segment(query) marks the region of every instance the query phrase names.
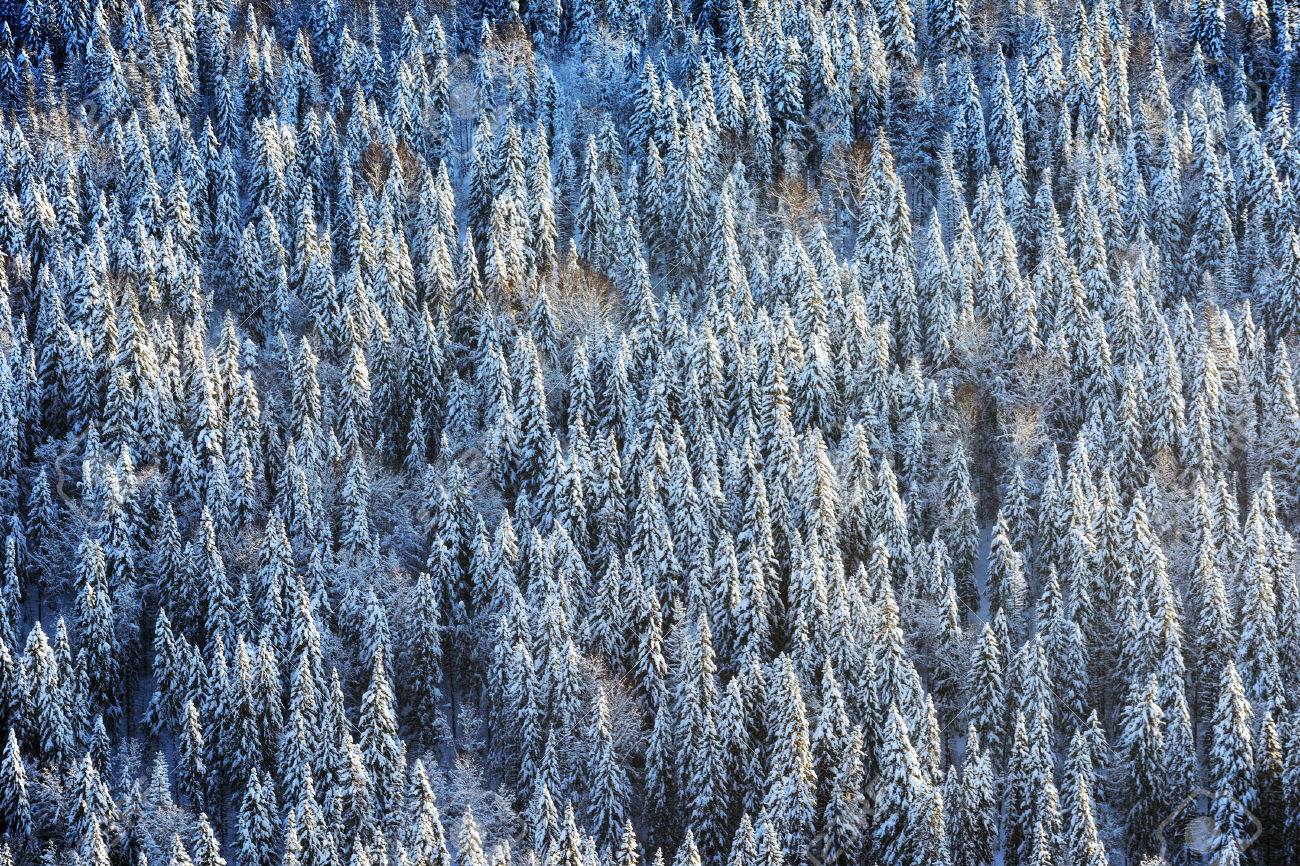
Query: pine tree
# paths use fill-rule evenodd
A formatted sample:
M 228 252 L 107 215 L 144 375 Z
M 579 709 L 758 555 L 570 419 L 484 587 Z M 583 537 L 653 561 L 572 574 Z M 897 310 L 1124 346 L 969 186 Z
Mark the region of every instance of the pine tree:
M 1000 515 L 994 530 L 991 546 L 988 579 L 989 606 L 992 611 L 1002 610 L 1013 628 L 1018 630 L 1025 617 L 1025 601 L 1027 590 L 1023 569 L 1023 561 L 1019 553 L 1012 548 L 1005 520 Z
M 1274 266 L 1271 289 L 1271 301 L 1274 312 L 1275 332 L 1280 337 L 1297 333 L 1300 329 L 1300 238 L 1294 231 L 1290 231 Z
M 119 55 L 113 46 L 104 8 L 97 2 L 94 11 L 87 53 L 87 81 L 92 83 L 98 108 L 102 116 L 108 118 L 118 117 L 128 103 L 129 97 Z
M 443 669 L 441 603 L 431 577 L 426 573 L 421 573 L 417 582 L 413 601 L 414 639 L 410 648 L 411 691 L 413 696 L 412 707 L 414 715 L 427 737 L 437 733 L 442 695 Z
M 587 788 L 591 793 L 590 820 L 594 835 L 602 845 L 612 848 L 621 835 L 627 820 L 627 805 L 629 797 L 629 784 L 626 772 L 612 742 L 607 708 L 603 691 L 598 689 L 595 701 L 595 741 Z
M 768 710 L 770 714 L 773 749 L 766 793 L 763 800 L 763 811 L 771 816 L 785 850 L 800 850 L 811 841 L 816 813 L 816 778 L 802 693 L 790 657 L 782 656 L 778 661 L 778 672 L 769 687 Z
M 1208 759 L 1208 779 L 1213 796 L 1210 804 L 1212 817 L 1221 834 L 1238 844 L 1247 838 L 1249 817 L 1257 805 L 1257 791 L 1255 785 L 1255 755 L 1250 723 L 1251 711 L 1235 666 L 1229 663 L 1224 669 L 1220 679 L 1219 699 L 1212 718 L 1211 742 Z
M 959 446 L 951 451 L 945 476 L 942 515 L 943 536 L 956 575 L 959 595 L 968 606 L 976 606 L 974 579 L 975 558 L 978 528 L 976 524 L 975 505 L 970 484 L 970 476 L 963 447 Z
M 41 624 L 38 620 L 29 632 L 23 654 L 22 680 L 27 692 L 21 696 L 22 716 L 34 742 L 42 755 L 58 765 L 71 759 L 75 733 L 75 719 L 69 717 L 72 684 L 67 680 L 73 673 L 61 665 L 49 643 Z
M 400 795 L 402 781 L 405 774 L 405 757 L 398 734 L 394 699 L 385 666 L 385 650 L 381 647 L 375 654 L 370 683 L 362 698 L 358 728 L 360 749 L 364 757 L 365 767 L 373 783 L 376 801 L 382 814 L 392 814 L 392 806 Z
M 78 621 L 87 656 L 87 671 L 91 679 L 90 685 L 95 707 L 115 712 L 120 702 L 116 693 L 121 649 L 117 639 L 103 552 L 98 543 L 87 538 L 82 540 L 78 579 Z
M 23 840 L 33 840 L 35 831 L 28 788 L 27 771 L 19 749 L 18 739 L 14 730 L 10 729 L 3 757 L 0 761 L 0 815 L 3 819 L 3 829 L 8 838 L 22 845 L 28 844 Z
M 1145 686 L 1135 687 L 1128 706 L 1121 741 L 1126 758 L 1127 780 L 1126 786 L 1128 842 L 1129 849 L 1134 855 L 1155 850 L 1153 834 L 1158 824 L 1162 821 L 1168 806 L 1164 770 L 1164 740 L 1162 730 L 1163 712 L 1156 699 L 1157 687 L 1154 675 Z
M 930 797 L 930 787 L 923 775 L 918 758 L 912 747 L 905 723 L 896 706 L 890 705 L 882 740 L 880 764 L 883 775 L 878 784 L 875 796 L 878 819 L 875 823 L 872 846 L 887 863 L 916 864 L 926 862 L 923 841 L 926 812 Z
M 967 705 L 971 710 L 971 726 L 977 730 L 986 750 L 995 756 L 1004 740 L 1004 730 L 1006 722 L 1006 701 L 1004 661 L 998 641 L 991 626 L 986 624 L 980 636 L 972 669 L 972 680 L 969 686 L 970 700 Z
M 992 766 L 987 753 L 981 749 L 979 736 L 973 725 L 968 732 L 965 756 L 958 799 L 951 804 L 958 816 L 952 831 L 954 843 L 954 862 L 960 866 L 979 866 L 992 863 L 997 834 L 997 801 Z
M 220 847 L 206 814 L 200 812 L 198 839 L 193 859 L 194 866 L 225 866 L 226 862 L 220 852 Z
M 238 845 L 236 851 L 236 859 L 240 866 L 269 866 L 273 865 L 277 833 L 276 820 L 277 811 L 271 787 L 259 771 L 254 771 L 245 789 L 238 816 Z
M 822 814 L 822 826 L 826 828 L 826 835 L 821 841 L 820 859 L 829 864 L 847 864 L 857 861 L 868 829 L 864 817 L 865 804 L 861 792 L 864 772 L 863 759 L 864 738 L 860 729 L 845 732 L 842 740 L 837 744 L 838 758 L 834 766 L 827 768 L 827 775 L 831 777 L 830 793 Z

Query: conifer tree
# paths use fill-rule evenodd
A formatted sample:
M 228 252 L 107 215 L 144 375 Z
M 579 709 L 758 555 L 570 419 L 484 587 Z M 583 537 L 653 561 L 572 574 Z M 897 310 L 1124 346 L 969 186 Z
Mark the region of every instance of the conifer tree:
M 595 743 L 594 758 L 589 770 L 590 780 L 587 787 L 591 794 L 590 816 L 594 836 L 605 846 L 612 847 L 620 837 L 627 820 L 627 803 L 629 795 L 629 786 L 626 771 L 614 749 L 609 728 L 608 711 L 603 692 L 598 690 L 595 701 Z
M 1213 797 L 1210 804 L 1212 816 L 1221 834 L 1238 845 L 1247 837 L 1249 817 L 1258 802 L 1255 780 L 1255 755 L 1250 723 L 1251 711 L 1235 666 L 1230 663 L 1224 669 L 1220 681 L 1219 698 L 1212 717 L 1211 743 L 1207 771 Z
M 236 859 L 240 866 L 266 866 L 273 863 L 276 841 L 276 810 L 271 789 L 260 772 L 255 770 L 245 790 L 238 817 L 238 845 L 236 851 Z
M 1154 833 L 1156 827 L 1162 820 L 1168 804 L 1165 792 L 1164 761 L 1164 740 L 1162 730 L 1163 712 L 1156 700 L 1157 686 L 1154 677 L 1143 687 L 1135 687 L 1128 706 L 1121 742 L 1126 754 L 1127 777 L 1126 798 L 1129 805 L 1128 826 L 1128 849 L 1138 854 L 1155 850 Z
M 966 751 L 958 799 L 950 805 L 957 814 L 957 820 L 951 831 L 954 844 L 954 862 L 960 866 L 975 866 L 992 862 L 997 834 L 997 803 L 993 770 L 986 751 L 981 750 L 979 736 L 973 726 L 968 730 Z
M 377 806 L 384 814 L 392 814 L 390 810 L 400 795 L 402 781 L 405 774 L 405 757 L 398 736 L 394 699 L 385 666 L 385 652 L 382 647 L 375 653 L 370 682 L 361 701 L 358 729 L 360 747 L 368 774 L 373 782 Z
M 811 840 L 816 816 L 816 780 L 803 697 L 792 663 L 787 655 L 778 659 L 778 670 L 770 685 L 769 706 L 773 747 L 766 795 L 763 802 L 764 812 L 770 815 L 779 833 L 783 850 L 799 850 Z
M 3 757 L 0 761 L 0 815 L 3 819 L 3 826 L 6 837 L 22 845 L 33 839 L 35 830 L 28 787 L 27 770 L 20 752 L 17 737 L 14 730 L 10 729 Z
M 876 805 L 879 815 L 873 834 L 873 847 L 885 861 L 903 864 L 924 863 L 926 853 L 923 841 L 926 812 L 930 797 L 929 785 L 924 777 L 916 754 L 912 747 L 905 723 L 896 706 L 890 705 L 882 740 L 880 764 L 883 773 L 876 795 Z

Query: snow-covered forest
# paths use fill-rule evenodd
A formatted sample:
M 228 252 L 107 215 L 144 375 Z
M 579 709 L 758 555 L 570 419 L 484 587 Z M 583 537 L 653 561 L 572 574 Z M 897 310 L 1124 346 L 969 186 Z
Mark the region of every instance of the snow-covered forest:
M 1300 4 L 1281 0 L 26 0 L 0 27 L 0 866 L 1264 866 L 1300 862 L 1300 589 L 1294 532 L 1300 523 L 1300 136 L 1289 107 L 1300 86 Z

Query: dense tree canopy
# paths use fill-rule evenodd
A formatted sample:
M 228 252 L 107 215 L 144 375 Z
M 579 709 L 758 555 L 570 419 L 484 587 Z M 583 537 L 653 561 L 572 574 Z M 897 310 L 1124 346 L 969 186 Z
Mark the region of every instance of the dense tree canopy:
M 1300 13 L 1289 0 L 974 4 L 961 0 L 476 0 L 458 1 L 26 0 L 0 30 L 0 864 L 106 866 L 665 866 L 1083 866 L 1175 860 L 1193 819 L 1221 866 L 1300 860 L 1300 589 L 1293 532 L 1300 520 L 1300 410 L 1293 378 L 1300 338 L 1300 159 L 1293 119 Z

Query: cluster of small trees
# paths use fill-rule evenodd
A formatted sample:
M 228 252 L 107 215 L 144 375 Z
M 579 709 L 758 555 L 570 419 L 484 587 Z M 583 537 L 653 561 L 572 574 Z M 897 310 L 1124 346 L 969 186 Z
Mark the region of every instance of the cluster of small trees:
M 212 0 L 31 0 L 0 43 L 0 863 L 207 866 L 664 866 L 1092 866 L 1157 860 L 1198 810 L 1212 818 L 1209 852 L 1221 866 L 1300 859 L 1300 591 L 1292 532 L 1300 515 L 1300 421 L 1291 358 L 1300 337 L 1300 153 L 1290 112 L 1300 14 L 1285 1 L 988 6 L 953 0 L 486 1 L 442 8 Z

